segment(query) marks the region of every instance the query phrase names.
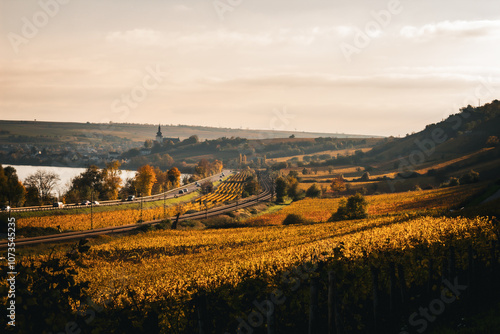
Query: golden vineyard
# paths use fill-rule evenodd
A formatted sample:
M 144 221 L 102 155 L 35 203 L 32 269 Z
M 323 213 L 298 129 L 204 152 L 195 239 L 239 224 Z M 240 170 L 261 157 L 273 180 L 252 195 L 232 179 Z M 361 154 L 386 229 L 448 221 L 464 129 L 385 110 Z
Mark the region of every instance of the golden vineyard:
M 240 198 L 243 191 L 245 180 L 252 174 L 246 171 L 236 174 L 232 175 L 224 181 L 216 188 L 214 192 L 207 194 L 184 206 L 184 210 L 194 210 L 198 211 L 213 207 L 217 205 L 223 204 Z
M 162 333 L 197 333 L 197 305 L 201 293 L 211 300 L 208 310 L 213 326 L 227 332 L 237 332 L 239 318 L 248 316 L 255 308 L 255 301 L 265 300 L 272 291 L 281 291 L 286 299 L 276 316 L 283 332 L 307 332 L 307 324 L 310 282 L 315 277 L 322 280 L 324 290 L 329 270 L 334 270 L 340 279 L 336 284 L 342 299 L 342 307 L 339 312 L 343 317 L 347 332 L 364 333 L 371 320 L 371 300 L 374 286 L 370 267 L 382 270 L 377 283 L 382 294 L 390 288 L 389 275 L 384 271 L 391 263 L 398 268 L 397 275 L 403 282 L 401 287 L 415 294 L 415 308 L 419 306 L 422 286 L 440 294 L 442 276 L 453 281 L 448 256 L 453 250 L 453 272 L 468 272 L 473 265 L 480 278 L 499 266 L 498 253 L 499 226 L 494 218 L 449 216 L 443 215 L 451 208 L 461 204 L 470 194 L 478 191 L 477 185 L 403 193 L 367 196 L 371 216 L 366 219 L 332 222 L 326 222 L 327 218 L 338 206 L 338 199 L 308 199 L 295 202 L 276 213 L 251 218 L 246 221 L 258 227 L 194 230 L 159 230 L 124 236 L 104 236 L 90 241 L 90 250 L 81 257 L 76 282 L 90 282 L 89 297 L 111 314 L 125 310 L 137 310 L 136 319 L 145 319 L 159 312 L 158 323 Z M 220 185 L 214 194 L 203 196 L 208 200 L 218 198 L 230 198 L 241 191 L 246 175 L 234 175 Z M 283 218 L 290 213 L 299 214 L 310 220 L 311 224 L 282 225 Z M 63 259 L 68 248 L 62 247 L 48 255 L 49 251 L 35 254 L 37 262 L 53 257 Z M 490 287 L 487 281 L 479 281 L 479 286 Z M 97 319 L 95 325 L 108 326 Z
M 107 237 L 92 242 L 91 251 L 82 259 L 85 266 L 80 272 L 78 280 L 91 282 L 91 296 L 98 304 L 108 300 L 116 300 L 116 307 L 126 307 L 132 303 L 152 303 L 163 309 L 162 326 L 167 333 L 191 333 L 195 316 L 187 301 L 194 299 L 200 291 L 220 300 L 229 309 L 218 309 L 216 313 L 225 314 L 235 307 L 240 311 L 234 317 L 252 312 L 252 299 L 260 300 L 276 288 L 285 290 L 295 285 L 307 288 L 311 276 L 325 276 L 325 269 L 319 269 L 318 264 L 334 265 L 350 284 L 341 286 L 346 305 L 360 305 L 370 298 L 372 291 L 370 267 L 384 268 L 392 261 L 403 269 L 407 287 L 425 285 L 429 276 L 429 268 L 434 267 L 436 279 L 447 273 L 443 261 L 452 247 L 456 253 L 455 264 L 457 270 L 465 270 L 470 264 L 469 246 L 474 245 L 474 262 L 484 264 L 487 271 L 492 265 L 490 258 L 495 249 L 492 243 L 498 240 L 498 226 L 489 218 L 433 217 L 431 212 L 426 213 L 418 211 L 418 204 L 433 199 L 441 209 L 446 203 L 455 204 L 459 201 L 461 189 L 457 187 L 455 197 L 448 191 L 411 192 L 401 197 L 384 195 L 384 202 L 391 205 L 377 204 L 377 197 L 370 198 L 373 212 L 382 212 L 367 219 L 338 222 L 294 225 L 287 226 L 279 225 L 220 230 L 157 231 L 117 238 Z M 307 319 L 307 309 L 298 305 L 307 305 L 308 289 L 286 292 L 293 313 L 297 319 Z M 289 211 L 307 213 L 320 200 L 298 201 L 290 206 Z M 218 325 L 233 332 L 239 325 L 235 322 L 224 322 L 221 315 Z M 365 309 L 342 309 L 346 313 L 366 318 Z M 381 285 L 388 285 L 386 276 L 381 276 Z M 238 302 L 250 295 L 248 305 Z M 439 283 L 431 288 L 439 290 Z M 398 212 L 405 206 L 404 212 Z

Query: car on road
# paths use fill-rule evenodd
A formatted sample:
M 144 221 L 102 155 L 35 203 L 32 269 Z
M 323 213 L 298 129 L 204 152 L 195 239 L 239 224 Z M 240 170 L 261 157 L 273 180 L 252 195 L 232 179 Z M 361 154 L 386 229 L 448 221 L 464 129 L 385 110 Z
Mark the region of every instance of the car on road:
M 135 200 L 135 196 L 133 195 L 129 195 L 127 199 L 127 201 L 134 201 Z
M 182 189 L 181 188 L 178 192 L 179 194 L 183 194 L 184 193 Z
M 95 205 L 99 205 L 99 202 L 97 201 L 93 201 L 92 204 Z
M 188 189 L 183 189 L 183 193 L 187 193 L 188 191 Z
M 59 208 L 63 208 L 64 206 L 65 205 L 61 202 L 54 202 L 53 205 L 53 207 Z
M 90 201 L 86 200 L 84 201 L 83 202 L 82 200 L 81 205 L 90 205 Z
M 10 211 L 11 207 L 10 209 L 10 206 L 5 205 L 1 207 L 1 211 Z

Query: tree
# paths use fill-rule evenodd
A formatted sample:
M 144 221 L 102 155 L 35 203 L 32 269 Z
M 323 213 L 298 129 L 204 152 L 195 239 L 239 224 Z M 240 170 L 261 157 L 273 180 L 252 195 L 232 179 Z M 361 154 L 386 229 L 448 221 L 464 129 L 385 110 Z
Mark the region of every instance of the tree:
M 125 182 L 125 184 L 120 191 L 120 194 L 121 198 L 125 198 L 130 195 L 135 195 L 137 192 L 135 178 L 127 178 Z
M 103 172 L 98 167 L 94 165 L 90 165 L 86 170 L 72 179 L 70 188 L 64 196 L 67 203 L 74 202 L 78 202 L 82 200 L 87 200 L 91 199 L 92 195 L 97 199 L 105 196 L 106 191 L 104 185 L 104 179 Z M 114 176 L 111 174 L 115 174 L 119 173 L 115 171 L 111 171 L 109 177 Z
M 25 201 L 26 190 L 22 183 L 19 180 L 15 168 L 8 166 L 3 171 L 6 181 L 5 187 L 2 190 L 2 192 L 6 198 L 10 206 L 22 206 Z M 2 168 L 0 165 L 0 171 Z
M 197 135 L 193 135 L 188 138 L 182 141 L 182 144 L 195 144 L 199 142 L 199 139 Z
M 207 160 L 205 159 L 201 159 L 198 163 L 198 164 L 195 168 L 195 175 L 199 178 L 205 178 L 212 175 L 217 174 L 221 172 L 223 168 L 223 165 L 221 161 L 217 160 L 216 160 L 211 163 Z
M 347 201 L 343 198 L 340 202 L 339 206 L 336 212 L 330 217 L 329 221 L 334 221 L 356 219 L 362 219 L 367 217 L 367 209 L 368 203 L 362 194 L 356 193 L 355 195 L 348 197 Z
M 136 183 L 136 188 L 139 193 L 143 196 L 151 196 L 151 191 L 153 186 L 156 181 L 156 175 L 152 166 L 147 165 L 143 165 L 145 166 L 140 167 L 136 173 L 135 179 Z
M 309 187 L 306 192 L 306 197 L 314 198 L 318 198 L 321 197 L 322 193 L 322 191 L 320 187 L 315 183 Z
M 304 191 L 299 188 L 299 183 L 296 177 L 290 175 L 295 175 L 290 172 L 286 179 L 287 183 L 287 193 L 288 197 L 295 201 L 302 199 L 305 195 Z
M 206 194 L 211 193 L 214 189 L 213 183 L 210 181 L 205 181 L 200 185 L 200 189 L 202 194 Z
M 276 196 L 276 201 L 279 203 L 283 203 L 287 192 L 287 184 L 286 180 L 282 177 L 278 177 L 275 182 Z
M 217 160 L 215 160 L 211 165 L 211 172 L 213 176 L 213 174 L 217 174 L 221 172 L 222 172 L 223 167 L 223 163 L 221 161 Z
M 244 184 L 242 195 L 242 197 L 246 197 L 258 194 L 260 190 L 260 185 L 255 175 L 250 175 L 252 176 L 247 177 Z
M 369 172 L 364 172 L 364 173 L 360 179 L 362 181 L 368 181 L 370 180 L 370 176 Z
M 459 182 L 461 184 L 465 184 L 474 183 L 479 181 L 479 173 L 474 171 L 475 170 L 470 170 L 469 172 L 465 174 L 460 177 Z
M 288 175 L 289 178 L 294 178 L 298 180 L 300 180 L 298 171 L 292 170 L 291 170 Z
M 496 136 L 489 136 L 486 142 L 487 147 L 495 147 L 499 145 L 500 141 L 498 137 Z
M 201 178 L 205 178 L 208 176 L 209 176 L 210 167 L 210 163 L 205 159 L 201 159 L 198 163 L 197 167 L 195 167 L 195 174 L 196 174 Z
M 60 177 L 56 173 L 52 172 L 46 171 L 39 169 L 33 174 L 28 176 L 25 181 L 25 184 L 29 187 L 36 190 L 42 203 L 49 203 L 52 201 L 53 197 L 51 193 L 57 184 L 58 181 L 60 181 Z
M 2 205 L 8 202 L 8 199 L 6 195 L 7 191 L 7 178 L 6 176 L 3 168 L 1 164 L 0 166 L 0 204 L 2 204 Z
M 122 180 L 120 176 L 122 171 L 118 168 L 122 165 L 119 161 L 115 161 L 106 164 L 106 168 L 102 170 L 102 178 L 103 182 L 102 187 L 103 197 L 110 200 L 115 200 L 118 198 L 118 194 L 121 187 Z
M 180 186 L 181 174 L 181 172 L 176 167 L 172 167 L 167 173 L 167 178 L 172 188 L 176 188 Z
M 147 139 L 144 143 L 144 147 L 147 149 L 151 149 L 153 146 L 153 141 L 151 139 Z
M 161 168 L 164 169 L 170 168 L 174 163 L 174 159 L 168 154 L 164 154 L 162 155 L 158 155 L 157 161 L 157 165 Z
M 340 192 L 346 190 L 346 187 L 345 182 L 343 179 L 342 175 L 339 175 L 339 176 L 333 179 L 331 184 L 330 185 L 331 190 L 335 193 Z
M 26 185 L 26 200 L 25 204 L 28 206 L 37 206 L 42 205 L 42 201 L 40 197 L 40 193 L 39 193 L 38 189 L 30 185 Z
M 156 167 L 155 166 L 154 171 L 156 176 L 156 180 L 153 186 L 152 191 L 153 194 L 161 193 L 168 190 L 172 188 L 170 183 L 168 179 L 167 172 L 163 172 L 160 168 Z

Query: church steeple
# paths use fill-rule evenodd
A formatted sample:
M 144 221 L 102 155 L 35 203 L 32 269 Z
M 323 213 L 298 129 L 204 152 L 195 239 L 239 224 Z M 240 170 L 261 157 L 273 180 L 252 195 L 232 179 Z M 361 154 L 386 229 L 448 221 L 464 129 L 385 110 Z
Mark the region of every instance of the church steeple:
M 162 143 L 163 139 L 163 138 L 160 125 L 159 123 L 158 130 L 158 131 L 156 135 L 156 140 L 158 143 Z

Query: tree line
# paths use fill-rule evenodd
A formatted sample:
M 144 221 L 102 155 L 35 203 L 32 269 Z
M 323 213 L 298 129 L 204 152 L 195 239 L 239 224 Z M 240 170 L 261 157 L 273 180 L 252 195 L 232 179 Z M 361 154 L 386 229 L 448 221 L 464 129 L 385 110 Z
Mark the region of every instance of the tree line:
M 148 165 L 143 165 L 137 169 L 135 176 L 124 181 L 121 176 L 122 171 L 120 169 L 121 163 L 117 161 L 107 163 L 102 169 L 94 165 L 87 167 L 85 171 L 75 177 L 69 182 L 67 191 L 57 196 L 53 195 L 61 178 L 56 173 L 39 169 L 34 173 L 30 175 L 22 182 L 20 181 L 15 168 L 9 166 L 4 168 L 0 165 L 0 205 L 15 207 L 44 205 L 59 201 L 66 203 L 78 203 L 85 200 L 110 200 L 125 199 L 128 195 L 143 196 L 160 193 L 179 187 L 181 183 L 185 184 L 199 180 L 221 172 L 223 167 L 222 162 L 216 160 L 212 162 L 202 159 L 197 165 L 192 175 L 181 180 L 181 173 L 176 166 L 164 171 L 159 168 Z

